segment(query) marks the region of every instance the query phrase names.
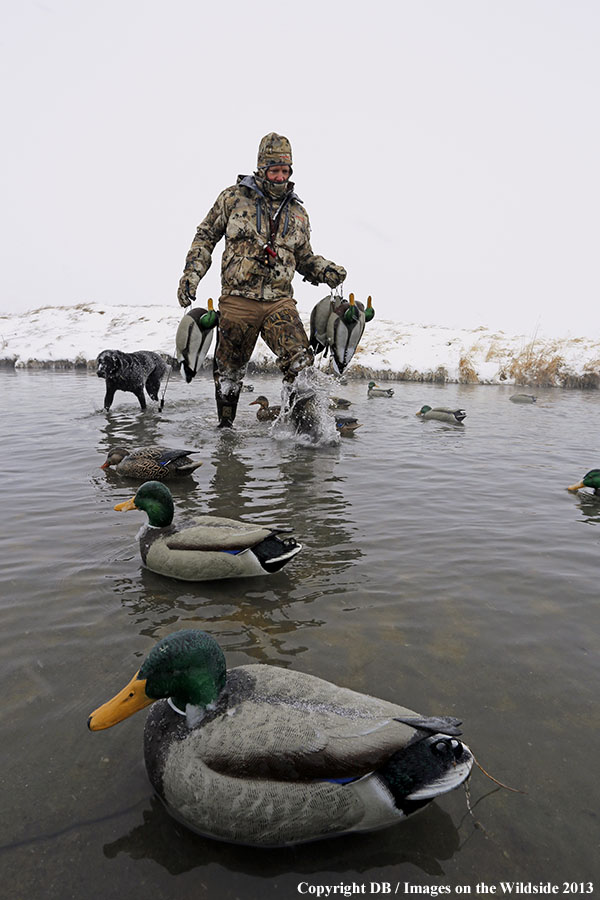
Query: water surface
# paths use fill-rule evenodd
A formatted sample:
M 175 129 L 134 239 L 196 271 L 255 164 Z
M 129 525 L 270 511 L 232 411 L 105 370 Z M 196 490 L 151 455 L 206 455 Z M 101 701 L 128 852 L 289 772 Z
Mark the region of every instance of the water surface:
M 101 409 L 104 386 L 93 374 L 69 372 L 0 371 L 3 406 L 2 646 L 0 660 L 3 700 L 1 867 L 12 898 L 167 898 L 297 897 L 297 885 L 382 882 L 456 886 L 505 881 L 585 881 L 598 876 L 598 561 L 600 501 L 585 491 L 572 495 L 564 489 L 599 463 L 596 438 L 600 405 L 598 394 L 542 390 L 534 407 L 510 404 L 511 387 L 396 383 L 394 399 L 366 399 L 366 381 L 332 389 L 354 401 L 349 411 L 364 424 L 355 437 L 316 449 L 273 435 L 269 425 L 257 423 L 251 394 L 243 394 L 234 433 L 216 430 L 211 378 L 201 375 L 191 386 L 172 378 L 162 415 L 154 404 L 142 415 L 133 395 L 119 394 L 109 415 Z M 489 773 L 528 794 L 508 793 L 476 772 L 470 782 L 471 815 L 464 791 L 455 791 L 396 829 L 277 851 L 256 851 L 198 838 L 172 820 L 153 796 L 142 762 L 143 713 L 106 732 L 91 734 L 86 729 L 87 713 L 124 686 L 156 639 L 185 626 L 205 628 L 220 641 L 230 666 L 254 661 L 294 668 L 405 704 L 422 713 L 461 716 L 465 739 Z M 198 447 L 204 465 L 174 490 L 177 514 L 194 511 L 290 525 L 306 549 L 277 576 L 197 584 L 173 582 L 142 568 L 135 537 L 145 515 L 114 512 L 113 505 L 135 493 L 135 485 L 99 468 L 110 445 L 121 443 Z M 424 403 L 464 407 L 468 415 L 463 428 L 419 420 L 414 414 Z M 275 378 L 254 378 L 255 391 L 276 402 L 280 386 Z

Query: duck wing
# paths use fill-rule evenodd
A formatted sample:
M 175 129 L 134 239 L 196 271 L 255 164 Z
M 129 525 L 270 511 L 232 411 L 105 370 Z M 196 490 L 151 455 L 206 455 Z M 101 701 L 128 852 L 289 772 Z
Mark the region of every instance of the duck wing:
M 250 523 L 246 523 L 219 517 L 206 516 L 194 518 L 194 525 L 182 529 L 166 539 L 166 544 L 169 549 L 176 550 L 211 551 L 244 550 L 252 547 L 276 532 L 274 529 Z
M 327 779 L 361 776 L 379 767 L 396 751 L 406 746 L 418 732 L 416 727 L 399 720 L 418 715 L 399 705 L 340 687 L 313 676 L 272 666 L 248 665 L 229 670 L 226 688 L 213 718 L 192 731 L 188 739 L 197 742 L 195 750 L 200 758 L 214 770 L 237 777 L 270 778 L 288 780 Z

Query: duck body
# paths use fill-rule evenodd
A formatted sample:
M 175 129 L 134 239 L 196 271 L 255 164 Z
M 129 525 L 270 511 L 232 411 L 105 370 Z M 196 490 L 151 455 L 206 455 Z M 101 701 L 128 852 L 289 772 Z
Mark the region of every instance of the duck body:
M 226 671 L 223 654 L 213 637 L 191 629 L 168 636 L 154 648 L 133 680 L 114 699 L 93 712 L 88 723 L 91 731 L 109 727 L 166 692 L 170 699 L 158 699 L 147 717 L 144 738 L 145 762 L 150 781 L 172 815 L 197 833 L 221 840 L 264 847 L 284 846 L 342 834 L 374 830 L 398 823 L 434 799 L 465 781 L 474 762 L 470 750 L 457 739 L 459 720 L 441 717 L 423 718 L 406 707 L 347 689 L 307 674 L 261 664 L 239 666 Z M 195 648 L 210 656 L 210 671 L 195 657 L 194 670 L 202 685 L 193 686 L 180 674 L 178 684 L 169 684 L 161 674 L 163 667 L 181 673 L 184 667 L 169 660 L 172 644 L 177 655 L 182 644 L 189 657 Z M 204 693 L 200 702 L 190 702 L 195 686 Z M 133 709 L 130 698 L 135 694 L 141 698 Z
M 536 396 L 522 393 L 518 393 L 510 396 L 509 400 L 514 403 L 532 404 L 536 402 Z
M 357 429 L 363 426 L 355 417 L 336 415 L 335 417 L 336 429 L 343 437 L 352 437 Z
M 368 298 L 368 320 L 365 315 L 366 311 L 363 304 L 355 301 L 354 294 L 350 294 L 347 302 L 341 297 L 331 295 L 324 298 L 316 304 L 311 313 L 309 342 L 315 353 L 330 351 L 333 371 L 340 376 L 348 366 L 354 355 L 365 328 L 365 322 L 373 318 L 374 314 L 371 304 L 371 297 Z
M 258 405 L 259 409 L 257 411 L 257 419 L 260 421 L 273 421 L 278 418 L 281 412 L 281 405 L 269 406 L 269 402 L 266 396 L 260 395 L 248 405 Z
M 109 448 L 106 461 L 100 468 L 107 469 L 113 466 L 116 472 L 121 476 L 145 480 L 163 480 L 173 477 L 183 477 L 191 475 L 194 470 L 201 466 L 203 462 L 190 460 L 190 454 L 198 451 L 155 447 L 142 447 L 131 450 L 121 446 Z
M 428 420 L 437 420 L 456 425 L 461 425 L 466 415 L 464 409 L 454 409 L 442 407 L 438 408 L 434 408 L 424 405 L 416 415 Z
M 341 397 L 331 396 L 329 399 L 329 405 L 331 409 L 347 409 L 352 405 L 350 400 Z
M 600 469 L 594 469 L 586 473 L 580 482 L 572 485 L 567 488 L 570 491 L 575 492 L 584 487 L 592 488 L 595 496 L 600 496 Z
M 150 481 L 141 486 L 134 498 L 114 507 L 120 511 L 142 509 L 148 513 L 149 521 L 139 532 L 139 544 L 142 561 L 147 568 L 165 576 L 185 581 L 201 581 L 264 575 L 280 571 L 303 547 L 292 537 L 283 538 L 277 537 L 283 530 L 221 517 L 203 516 L 192 519 L 189 527 L 177 528 L 173 523 L 173 501 L 168 488 L 160 482 Z
M 213 300 L 208 299 L 208 309 L 198 307 L 187 311 L 180 322 L 176 334 L 176 352 L 177 360 L 183 365 L 186 382 L 190 383 L 201 366 L 207 354 L 211 344 L 214 330 L 218 322 L 218 314 L 213 307 Z
M 367 394 L 369 398 L 388 397 L 394 397 L 394 390 L 391 388 L 383 388 L 378 385 L 373 381 L 369 381 L 368 387 Z

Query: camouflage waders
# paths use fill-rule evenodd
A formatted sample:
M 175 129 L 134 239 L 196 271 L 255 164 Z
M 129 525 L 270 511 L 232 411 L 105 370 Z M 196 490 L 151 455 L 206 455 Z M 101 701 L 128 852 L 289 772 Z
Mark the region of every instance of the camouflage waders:
M 303 326 L 298 314 L 295 301 L 289 298 L 268 302 L 233 296 L 222 296 L 219 302 L 219 321 L 213 367 L 217 407 L 220 427 L 231 426 L 235 418 L 239 395 L 248 362 L 260 335 L 277 358 L 277 364 L 282 372 L 284 381 L 292 382 L 301 370 L 312 364 L 313 358 Z

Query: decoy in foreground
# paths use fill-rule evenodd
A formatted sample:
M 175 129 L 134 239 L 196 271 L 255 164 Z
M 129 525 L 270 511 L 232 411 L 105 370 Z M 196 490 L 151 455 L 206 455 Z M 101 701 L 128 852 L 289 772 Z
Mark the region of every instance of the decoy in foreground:
M 257 411 L 257 419 L 260 421 L 273 421 L 279 417 L 282 408 L 279 405 L 275 406 L 269 406 L 268 400 L 264 395 L 260 395 L 248 405 L 257 405 L 260 407 Z
M 154 572 L 185 581 L 199 581 L 263 575 L 277 572 L 301 550 L 302 546 L 293 537 L 283 538 L 276 536 L 288 529 L 266 527 L 261 524 L 248 523 L 220 517 L 202 516 L 193 519 L 190 527 L 178 528 L 173 525 L 174 507 L 172 496 L 167 486 L 157 481 L 150 481 L 141 485 L 134 498 L 114 506 L 115 510 L 122 511 L 137 509 L 144 510 L 148 516 L 148 522 L 139 533 L 139 543 L 143 564 Z
M 509 397 L 509 400 L 514 403 L 527 403 L 531 404 L 536 402 L 536 396 L 522 393 L 517 393 Z
M 392 397 L 394 394 L 394 390 L 391 388 L 383 388 L 377 385 L 375 381 L 370 381 L 368 384 L 368 392 L 367 390 L 368 397 Z
M 340 434 L 341 436 L 348 437 L 352 437 L 358 428 L 362 427 L 362 424 L 358 422 L 357 418 L 354 417 L 335 415 L 336 429 Z
M 467 780 L 474 761 L 470 749 L 458 739 L 460 720 L 449 717 L 423 717 L 402 706 L 344 688 L 311 675 L 265 664 L 243 665 L 227 670 L 224 654 L 213 637 L 199 630 L 183 630 L 169 635 L 155 645 L 130 683 L 116 696 L 89 715 L 88 727 L 93 731 L 109 728 L 146 706 L 155 703 L 146 720 L 144 746 L 146 768 L 151 783 L 173 817 L 201 835 L 236 843 L 265 847 L 284 846 L 352 832 L 367 832 L 397 823 Z
M 125 477 L 136 478 L 144 480 L 162 480 L 175 476 L 188 476 L 203 463 L 199 461 L 190 460 L 190 454 L 197 452 L 192 450 L 174 449 L 155 447 L 142 447 L 131 450 L 121 446 L 109 447 L 106 461 L 102 464 L 101 469 L 107 469 L 114 466 L 117 473 Z
M 432 408 L 425 404 L 416 415 L 428 420 L 436 420 L 445 422 L 456 425 L 460 425 L 466 417 L 466 413 L 463 409 L 439 408 Z
M 600 496 L 600 469 L 592 469 L 584 475 L 583 479 L 579 483 L 568 486 L 567 490 L 575 492 L 584 487 L 588 487 L 593 489 L 594 495 Z

